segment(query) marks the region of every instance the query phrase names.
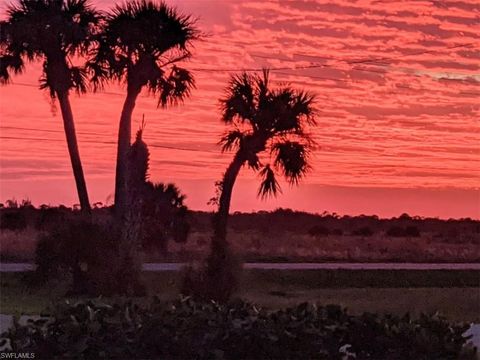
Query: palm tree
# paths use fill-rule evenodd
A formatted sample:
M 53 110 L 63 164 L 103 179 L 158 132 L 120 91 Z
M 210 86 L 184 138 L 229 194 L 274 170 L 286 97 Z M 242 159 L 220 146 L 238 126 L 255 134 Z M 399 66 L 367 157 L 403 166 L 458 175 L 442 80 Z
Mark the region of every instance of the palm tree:
M 183 101 L 189 94 L 194 82 L 191 73 L 185 69 L 178 67 L 177 63 L 190 57 L 191 54 L 189 48 L 191 41 L 198 38 L 199 34 L 190 16 L 180 15 L 176 10 L 163 3 L 150 0 L 136 0 L 116 6 L 107 16 L 104 30 L 99 38 L 98 47 L 89 63 L 94 83 L 101 87 L 105 80 L 111 79 L 126 83 L 127 93 L 120 119 L 118 138 L 115 191 L 115 202 L 116 214 L 121 219 L 125 213 L 127 198 L 127 161 L 131 138 L 131 122 L 136 100 L 142 89 L 146 88 L 151 93 L 158 96 L 158 105 L 163 107 Z
M 7 11 L 8 19 L 0 23 L 0 82 L 8 83 L 12 73 L 20 73 L 24 71 L 25 62 L 43 61 L 43 74 L 40 80 L 40 88 L 49 90 L 52 99 L 58 99 L 60 105 L 68 148 L 82 211 L 89 212 L 91 208 L 78 147 L 72 111 L 69 100 L 69 94 L 72 89 L 79 93 L 85 93 L 87 89 L 86 82 L 86 74 L 84 68 L 72 65 L 72 58 L 85 55 L 92 44 L 94 32 L 99 21 L 99 14 L 89 5 L 88 0 L 21 0 L 15 5 L 11 4 Z
M 218 210 L 215 216 L 211 253 L 207 265 L 207 276 L 210 280 L 210 288 L 214 287 L 217 300 L 225 300 L 231 295 L 234 274 L 229 273 L 227 233 L 227 223 L 234 183 L 242 167 L 246 165 L 258 173 L 262 179 L 258 192 L 259 197 L 276 196 L 281 190 L 275 174 L 280 172 L 290 184 L 295 185 L 304 177 L 310 168 L 309 155 L 315 144 L 306 131 L 308 126 L 315 126 L 313 102 L 314 96 L 304 91 L 299 91 L 287 86 L 271 90 L 269 86 L 269 73 L 265 69 L 263 76 L 244 74 L 232 77 L 226 92 L 226 97 L 221 100 L 222 120 L 231 128 L 221 139 L 222 151 L 235 150 L 234 158 L 225 172 L 219 189 Z M 263 163 L 265 157 L 272 163 Z

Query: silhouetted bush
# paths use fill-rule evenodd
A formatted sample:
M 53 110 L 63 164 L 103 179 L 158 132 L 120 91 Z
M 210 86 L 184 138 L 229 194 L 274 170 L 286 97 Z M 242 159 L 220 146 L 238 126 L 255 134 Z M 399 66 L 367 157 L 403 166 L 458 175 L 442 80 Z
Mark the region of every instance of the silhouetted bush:
M 334 228 L 336 229 L 333 229 L 331 233 L 332 235 L 341 236 L 343 235 L 343 230 L 338 228 Z
M 358 229 L 357 229 L 352 232 L 352 235 L 359 236 L 363 236 L 368 237 L 373 235 L 374 233 L 372 229 L 368 227 L 362 227 Z
M 315 225 L 308 230 L 308 234 L 311 236 L 319 237 L 322 236 L 327 236 L 330 234 L 330 230 L 327 228 L 323 226 L 319 225 Z
M 37 245 L 35 260 L 37 267 L 33 279 L 40 284 L 49 280 L 66 274 L 72 276 L 73 282 L 72 292 L 77 293 L 100 294 L 112 294 L 116 292 L 117 282 L 123 280 L 116 277 L 114 263 L 117 258 L 118 230 L 112 225 L 108 224 L 104 225 L 95 223 L 84 219 L 72 219 L 70 222 L 56 225 L 58 226 L 48 234 L 41 237 Z
M 182 277 L 181 293 L 203 301 L 213 300 L 221 302 L 227 302 L 238 289 L 242 270 L 242 265 L 239 259 L 232 253 L 228 247 L 217 247 L 216 243 L 211 243 L 212 250 L 204 263 L 199 266 L 187 266 Z
M 408 237 L 420 237 L 420 233 L 419 229 L 415 226 L 407 226 L 405 230 L 405 235 Z
M 58 207 L 46 207 L 40 209 L 36 220 L 35 227 L 38 230 L 50 230 L 67 221 L 67 217 L 72 215 L 69 210 L 62 209 Z
M 11 209 L 3 209 L 0 215 L 0 229 L 5 230 L 19 231 L 24 230 L 27 226 L 27 218 L 25 212 L 20 209 L 13 208 Z
M 185 243 L 188 239 L 190 231 L 190 225 L 188 221 L 188 210 L 184 203 L 185 196 L 180 191 L 174 184 L 153 183 L 146 182 L 144 192 L 144 199 L 142 209 L 142 233 L 141 237 L 142 243 L 142 247 L 147 251 L 158 250 L 162 252 L 166 252 L 168 240 L 171 239 L 178 243 Z
M 131 303 L 110 305 L 96 301 L 56 306 L 52 321 L 40 320 L 21 326 L 17 324 L 4 335 L 9 339 L 12 353 L 34 352 L 36 359 L 229 359 L 346 359 L 371 360 L 378 359 L 401 360 L 457 359 L 470 360 L 475 359 L 476 350 L 465 345 L 468 340 L 462 335 L 470 326 L 453 324 L 438 316 L 421 315 L 418 319 L 388 315 L 384 316 L 366 313 L 358 316 L 349 315 L 345 309 L 335 305 L 317 306 L 306 303 L 293 307 L 276 311 L 267 311 L 255 305 L 239 301 L 224 305 L 213 302 L 195 302 L 187 297 L 168 304 L 155 301 L 145 309 Z
M 386 235 L 390 237 L 405 237 L 405 230 L 403 227 L 397 226 L 392 226 L 387 230 Z
M 420 233 L 419 229 L 415 226 L 408 226 L 404 228 L 399 226 L 392 226 L 387 230 L 386 235 L 390 237 L 419 237 Z

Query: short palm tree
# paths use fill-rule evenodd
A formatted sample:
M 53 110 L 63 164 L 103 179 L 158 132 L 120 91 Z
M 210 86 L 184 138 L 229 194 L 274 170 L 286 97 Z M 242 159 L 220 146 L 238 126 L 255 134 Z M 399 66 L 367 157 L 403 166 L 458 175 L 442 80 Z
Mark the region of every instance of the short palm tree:
M 262 180 L 257 194 L 263 198 L 270 195 L 275 196 L 281 191 L 276 178 L 276 173 L 283 175 L 290 184 L 295 185 L 305 176 L 309 169 L 309 155 L 315 144 L 307 133 L 307 127 L 315 125 L 314 114 L 314 96 L 304 91 L 296 90 L 288 86 L 270 90 L 269 73 L 265 70 L 262 76 L 245 74 L 233 76 L 226 91 L 226 97 L 221 100 L 222 120 L 232 128 L 219 140 L 223 151 L 236 151 L 233 160 L 228 167 L 219 186 L 218 210 L 215 216 L 212 244 L 212 251 L 208 260 L 207 277 L 211 280 L 209 287 L 217 289 L 214 296 L 219 300 L 227 300 L 231 293 L 234 276 L 229 274 L 227 232 L 227 223 L 234 183 L 242 167 L 246 165 L 258 173 Z
M 9 83 L 11 73 L 20 73 L 24 70 L 25 62 L 43 61 L 43 75 L 40 81 L 40 88 L 49 90 L 51 97 L 58 100 L 60 105 L 69 153 L 80 203 L 82 211 L 90 212 L 90 206 L 87 189 L 78 147 L 72 111 L 69 99 L 69 94 L 72 89 L 82 94 L 87 91 L 85 70 L 81 67 L 74 66 L 71 59 L 85 54 L 92 44 L 92 38 L 99 20 L 99 15 L 89 4 L 87 0 L 21 0 L 16 4 L 11 4 L 7 11 L 8 19 L 0 24 L 0 80 L 4 83 Z
M 181 15 L 174 9 L 164 3 L 151 0 L 134 0 L 115 7 L 106 17 L 106 22 L 98 43 L 98 47 L 89 63 L 93 75 L 92 80 L 100 87 L 105 80 L 117 80 L 127 84 L 127 93 L 120 119 L 118 138 L 115 190 L 115 206 L 117 215 L 121 218 L 125 211 L 127 199 L 127 161 L 131 138 L 131 129 L 132 115 L 137 97 L 144 88 L 158 97 L 158 105 L 163 106 L 183 101 L 195 84 L 191 72 L 177 66 L 177 63 L 190 57 L 189 47 L 192 40 L 197 39 L 199 35 L 190 16 Z

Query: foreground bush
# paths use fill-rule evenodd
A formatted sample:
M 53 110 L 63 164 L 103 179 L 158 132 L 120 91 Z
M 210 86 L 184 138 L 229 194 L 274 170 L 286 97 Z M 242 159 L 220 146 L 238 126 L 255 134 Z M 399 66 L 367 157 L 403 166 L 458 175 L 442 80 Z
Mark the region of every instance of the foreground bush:
M 38 321 L 25 326 L 17 326 L 4 335 L 14 352 L 35 352 L 37 359 L 100 359 L 104 358 L 121 359 L 331 359 L 387 359 L 392 360 L 417 359 L 474 359 L 476 350 L 465 346 L 466 338 L 462 336 L 468 327 L 451 324 L 441 317 L 423 315 L 418 319 L 412 319 L 408 316 L 402 317 L 367 314 L 352 316 L 340 307 L 331 305 L 323 307 L 306 304 L 278 311 L 269 312 L 244 302 L 238 302 L 223 306 L 213 302 L 197 303 L 186 297 L 171 304 L 155 302 L 145 309 L 129 303 L 113 306 L 92 302 L 58 306 L 52 322 Z
M 119 235 L 118 230 L 113 224 L 107 224 L 95 223 L 89 219 L 79 218 L 65 223 L 59 223 L 55 229 L 40 238 L 35 253 L 35 262 L 37 267 L 31 279 L 32 284 L 43 284 L 49 280 L 68 275 L 72 276 L 72 293 L 98 295 L 98 294 L 109 295 L 116 293 L 124 279 L 118 277 L 116 273 L 118 256 L 117 244 Z

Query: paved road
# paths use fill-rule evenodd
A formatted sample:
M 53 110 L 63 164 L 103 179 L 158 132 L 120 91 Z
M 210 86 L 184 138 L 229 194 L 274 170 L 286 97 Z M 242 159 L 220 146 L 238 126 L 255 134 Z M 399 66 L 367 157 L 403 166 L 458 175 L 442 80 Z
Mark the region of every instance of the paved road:
M 243 268 L 250 269 L 277 270 L 333 270 L 337 269 L 348 270 L 480 270 L 480 263 L 245 263 Z M 187 263 L 145 263 L 143 266 L 144 271 L 178 271 Z M 0 272 L 17 272 L 34 271 L 34 265 L 29 263 L 0 263 Z

